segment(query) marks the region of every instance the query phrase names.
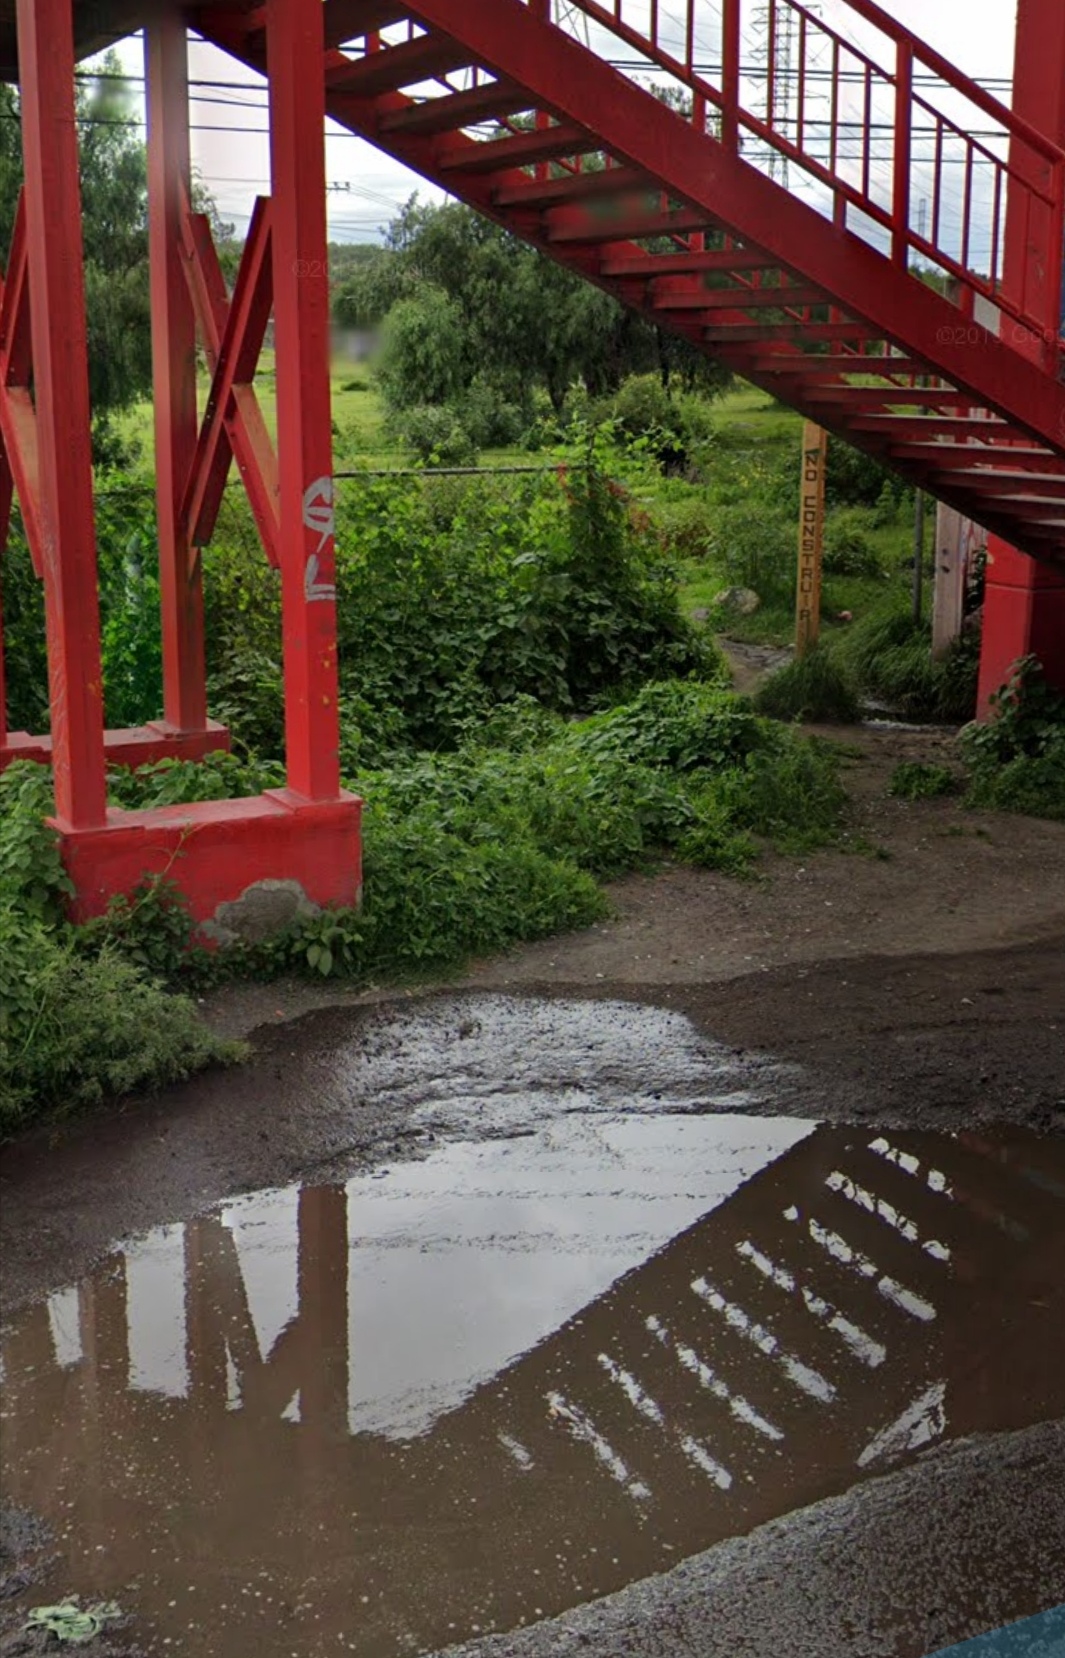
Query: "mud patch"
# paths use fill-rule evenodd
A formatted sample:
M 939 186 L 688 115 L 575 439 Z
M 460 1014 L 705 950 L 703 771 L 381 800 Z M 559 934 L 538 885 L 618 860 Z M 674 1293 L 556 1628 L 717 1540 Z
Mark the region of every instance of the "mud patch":
M 702 1549 L 920 1459 L 955 1437 L 1025 1428 L 1065 1412 L 1065 1273 L 1059 1224 L 1065 1195 L 1065 1145 L 1026 1133 L 888 1134 L 732 1113 L 693 1115 L 696 1084 L 636 1113 L 562 1092 L 553 1115 L 523 1118 L 521 1054 L 517 1054 L 511 1136 L 439 1144 L 425 1157 L 330 1183 L 245 1194 L 198 1219 L 157 1228 L 116 1248 L 91 1277 L 20 1314 L 4 1337 L 3 1489 L 54 1528 L 57 1587 L 135 1607 L 148 1651 L 234 1658 L 345 1651 L 387 1658 L 541 1620 L 667 1568 Z M 478 1082 L 477 1030 L 466 1031 L 440 1056 L 438 1093 L 417 1108 L 499 1129 Z M 403 1089 L 404 1046 L 383 1039 L 380 1051 L 332 1061 L 362 1087 L 379 1066 Z M 577 1027 L 549 1061 L 556 1083 L 581 1049 Z M 1001 1561 L 997 1592 L 1009 1611 L 1011 1562 Z M 1022 1574 L 1013 1589 L 1017 1616 L 1031 1611 Z

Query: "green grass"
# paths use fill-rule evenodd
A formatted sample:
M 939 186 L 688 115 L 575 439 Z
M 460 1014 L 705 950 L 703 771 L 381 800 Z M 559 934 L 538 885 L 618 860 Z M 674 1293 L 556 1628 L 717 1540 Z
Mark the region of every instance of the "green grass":
M 386 410 L 370 364 L 336 358 L 331 366 L 331 392 L 336 470 L 357 469 L 388 470 L 412 465 L 410 454 L 384 431 Z M 153 413 L 151 401 L 145 400 L 118 417 L 117 426 L 123 438 L 137 448 L 136 474 L 149 482 L 153 475 Z M 264 349 L 255 383 L 268 432 L 276 439 L 276 374 L 273 350 Z M 480 466 L 537 465 L 536 457 L 517 447 L 483 451 L 479 458 Z M 210 389 L 209 377 L 201 373 L 198 383 L 198 399 L 201 415 Z
M 759 712 L 780 720 L 852 723 L 860 717 L 860 705 L 854 683 L 825 649 L 820 648 L 790 662 L 767 677 L 757 691 L 754 701 Z

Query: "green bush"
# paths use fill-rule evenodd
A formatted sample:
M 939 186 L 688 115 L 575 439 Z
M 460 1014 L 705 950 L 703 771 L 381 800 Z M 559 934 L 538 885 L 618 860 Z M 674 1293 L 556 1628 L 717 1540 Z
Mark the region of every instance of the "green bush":
M 129 904 L 124 933 L 119 915 L 79 931 L 65 924 L 62 905 L 71 890 L 58 855 L 57 837 L 43 820 L 51 805 L 51 776 L 44 767 L 21 761 L 0 774 L 0 1137 L 36 1115 L 71 1111 L 109 1096 L 183 1077 L 213 1059 L 232 1058 L 238 1050 L 213 1038 L 187 999 L 167 993 L 136 959 L 170 969 L 188 937 L 188 917 L 176 906 L 169 933 L 159 925 L 158 905 L 140 919 Z
M 869 515 L 863 508 L 850 507 L 837 509 L 828 515 L 825 527 L 824 550 L 824 569 L 829 574 L 847 576 L 875 577 L 882 574 L 878 552 L 870 531 Z
M 987 724 L 969 726 L 962 735 L 963 750 L 971 772 L 969 804 L 1065 821 L 1065 696 L 1046 684 L 1039 661 L 1031 656 L 1017 662 L 1006 685 L 993 697 L 992 718 Z
M 550 709 L 582 710 L 635 690 L 646 678 L 722 674 L 721 658 L 682 615 L 676 577 L 652 528 L 624 491 L 595 467 L 584 464 L 530 479 L 360 479 L 343 490 L 338 509 L 338 631 L 344 707 L 361 709 L 357 739 L 369 758 L 384 726 L 392 748 L 454 749 L 469 726 L 516 697 L 532 697 Z
M 852 681 L 824 648 L 818 648 L 789 663 L 766 678 L 756 692 L 755 705 L 759 712 L 780 720 L 804 720 L 826 722 L 852 723 L 860 719 L 860 704 Z
M 419 405 L 406 409 L 392 417 L 389 424 L 404 446 L 424 466 L 467 467 L 477 465 L 478 451 L 474 439 L 457 412 L 451 406 Z
M 655 526 L 669 555 L 674 558 L 704 561 L 716 551 L 717 543 L 714 509 L 704 497 L 687 488 L 683 499 L 658 501 L 653 504 L 652 513 Z
M 935 764 L 913 761 L 900 763 L 894 768 L 887 792 L 892 796 L 913 801 L 952 794 L 957 789 L 957 778 L 950 768 Z
M 0 904 L 0 1136 L 41 1112 L 65 1114 L 141 1087 L 155 1087 L 186 1076 L 215 1059 L 235 1057 L 235 1045 L 220 1043 L 201 1021 L 191 1000 L 166 993 L 115 948 L 105 947 L 95 956 L 84 955 L 71 937 L 47 929 L 12 906 Z
M 750 588 L 767 604 L 791 602 L 794 592 L 797 557 L 797 533 L 795 515 L 765 507 L 762 511 L 753 510 L 749 501 L 720 508 L 715 511 L 712 556 L 729 584 Z
M 829 443 L 826 466 L 826 499 L 829 507 L 884 507 L 886 490 L 897 504 L 906 492 L 905 484 L 873 457 L 834 437 Z

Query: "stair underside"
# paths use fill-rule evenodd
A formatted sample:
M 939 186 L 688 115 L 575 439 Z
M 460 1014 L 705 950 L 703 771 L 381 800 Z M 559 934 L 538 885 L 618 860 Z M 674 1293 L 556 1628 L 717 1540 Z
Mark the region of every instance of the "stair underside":
M 417 12 L 392 0 L 332 0 L 327 6 L 326 104 L 333 118 L 632 307 L 1042 562 L 1065 563 L 1065 386 L 851 233 L 837 227 L 561 32 L 536 19 L 516 0 L 473 8 L 464 0 L 419 0 Z M 215 7 L 194 13 L 195 26 L 252 67 L 263 68 L 263 33 L 249 32 L 242 8 Z M 355 35 L 411 19 L 428 32 L 372 51 Z M 466 71 L 495 77 L 477 86 Z

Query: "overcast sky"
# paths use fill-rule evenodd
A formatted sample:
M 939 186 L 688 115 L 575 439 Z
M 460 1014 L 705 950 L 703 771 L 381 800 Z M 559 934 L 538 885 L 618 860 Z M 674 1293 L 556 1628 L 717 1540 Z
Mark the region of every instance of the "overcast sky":
M 193 108 L 193 151 L 196 164 L 224 214 L 244 230 L 255 194 L 267 191 L 269 166 L 261 83 L 223 54 L 193 42 L 190 55 L 192 77 L 200 81 L 244 82 L 247 90 L 201 87 Z M 327 170 L 332 189 L 329 196 L 330 234 L 337 240 L 376 240 L 398 206 L 415 190 L 433 198 L 440 194 L 381 152 L 330 125 L 327 146 Z M 1017 0 L 886 0 L 889 9 L 972 77 L 1002 81 L 1011 75 Z M 862 38 L 846 0 L 823 0 L 813 8 L 853 38 Z M 122 46 L 122 57 L 130 73 L 141 73 L 140 43 L 131 40 Z M 204 129 L 236 126 L 246 130 L 236 132 Z M 758 0 L 745 0 L 752 9 Z

